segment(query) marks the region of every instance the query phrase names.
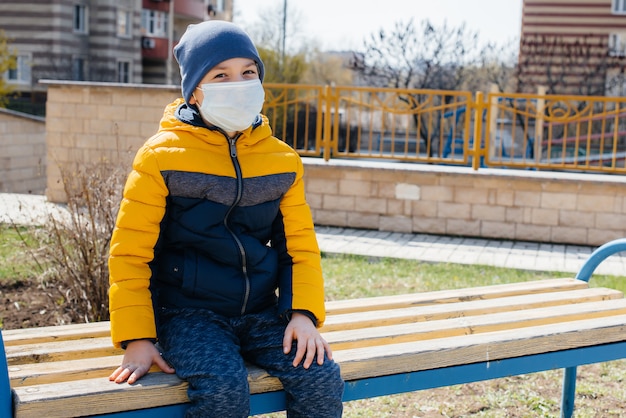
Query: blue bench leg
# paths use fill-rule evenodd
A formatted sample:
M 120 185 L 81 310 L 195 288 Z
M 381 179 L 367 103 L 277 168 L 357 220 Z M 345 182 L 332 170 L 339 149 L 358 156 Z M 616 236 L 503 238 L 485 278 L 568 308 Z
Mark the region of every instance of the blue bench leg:
M 570 367 L 564 369 L 563 387 L 562 391 L 561 408 L 561 418 L 571 418 L 573 414 L 575 400 L 576 384 L 577 367 Z
M 617 239 L 604 244 L 596 249 L 585 262 L 577 274 L 576 279 L 585 281 L 589 281 L 594 271 L 599 264 L 607 258 L 612 255 L 619 252 L 626 251 L 626 239 L 622 238 L 623 239 Z
M 8 367 L 1 330 L 0 331 L 0 348 L 1 352 L 0 365 L 0 417 L 9 417 L 13 416 L 12 407 L 12 394 L 10 386 L 10 382 L 8 372 Z
M 585 262 L 576 276 L 577 279 L 589 282 L 595 270 L 599 265 L 603 261 L 610 256 L 619 252 L 626 251 L 626 239 L 622 238 L 608 242 L 596 249 Z M 573 414 L 575 397 L 577 368 L 575 367 L 564 368 L 563 386 L 561 404 L 561 418 L 571 418 Z

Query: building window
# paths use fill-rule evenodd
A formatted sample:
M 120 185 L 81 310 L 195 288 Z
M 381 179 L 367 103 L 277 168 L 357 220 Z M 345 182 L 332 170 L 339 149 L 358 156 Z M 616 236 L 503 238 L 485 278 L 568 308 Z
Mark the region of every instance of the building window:
M 225 4 L 224 0 L 216 0 L 216 11 L 219 13 L 223 13 L 225 10 Z
M 132 24 L 131 15 L 131 11 L 118 8 L 117 13 L 117 36 L 124 38 L 130 38 L 132 34 Z
M 88 34 L 88 9 L 86 5 L 76 4 L 74 5 L 73 28 L 75 33 Z
M 142 9 L 142 35 L 146 36 L 163 37 L 167 37 L 168 27 L 168 14 L 163 12 L 152 10 Z
M 8 70 L 5 74 L 5 78 L 8 83 L 15 84 L 31 84 L 31 61 L 29 56 L 25 55 L 18 55 L 16 58 L 16 68 Z
M 612 10 L 613 14 L 626 14 L 626 0 L 612 0 Z
M 626 34 L 618 33 L 610 33 L 609 36 L 608 47 L 608 51 L 610 56 L 616 56 L 620 57 L 622 56 L 626 56 Z
M 129 83 L 131 82 L 130 77 L 130 73 L 131 65 L 129 61 L 118 61 L 118 75 L 117 79 L 118 83 Z

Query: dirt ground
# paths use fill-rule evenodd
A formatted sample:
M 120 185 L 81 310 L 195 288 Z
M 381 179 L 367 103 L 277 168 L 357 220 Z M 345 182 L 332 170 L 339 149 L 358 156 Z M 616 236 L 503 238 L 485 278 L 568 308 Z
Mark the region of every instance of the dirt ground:
M 32 281 L 8 281 L 0 283 L 0 297 L 2 301 L 0 305 L 0 324 L 2 328 L 7 330 L 13 329 L 37 327 L 66 324 L 71 322 L 69 313 L 56 302 L 54 294 L 51 289 L 47 289 L 34 280 Z

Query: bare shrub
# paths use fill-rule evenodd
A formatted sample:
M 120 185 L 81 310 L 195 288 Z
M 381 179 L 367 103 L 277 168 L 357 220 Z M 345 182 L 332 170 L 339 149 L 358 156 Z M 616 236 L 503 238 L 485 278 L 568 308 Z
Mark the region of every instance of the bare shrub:
M 31 249 L 32 260 L 41 274 L 39 278 L 44 289 L 59 307 L 65 307 L 73 322 L 86 322 L 109 320 L 108 297 L 108 254 L 110 238 L 114 227 L 125 174 L 120 167 L 106 162 L 102 162 L 74 169 L 61 168 L 61 177 L 68 201 L 63 210 L 46 213 L 44 224 L 33 230 L 36 243 Z

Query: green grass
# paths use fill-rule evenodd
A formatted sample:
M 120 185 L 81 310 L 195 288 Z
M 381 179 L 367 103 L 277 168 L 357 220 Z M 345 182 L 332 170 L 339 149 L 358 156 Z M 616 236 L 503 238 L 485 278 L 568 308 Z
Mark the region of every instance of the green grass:
M 574 277 L 575 274 L 564 272 L 542 272 L 510 269 L 480 265 L 466 265 L 447 263 L 427 263 L 414 260 L 369 257 L 350 255 L 325 255 L 322 260 L 323 269 L 326 282 L 326 295 L 328 300 L 333 300 L 429 291 L 447 289 L 454 289 L 562 277 Z M 590 283 L 591 287 L 609 287 L 626 293 L 626 277 L 616 276 L 594 275 Z
M 326 282 L 326 295 L 328 300 L 334 300 L 354 298 L 472 287 L 559 277 L 574 277 L 573 273 L 559 272 L 541 272 L 510 269 L 480 265 L 466 265 L 447 263 L 428 263 L 415 260 L 370 257 L 353 255 L 345 255 L 323 254 L 322 265 Z M 25 279 L 34 276 L 31 256 L 24 241 L 28 244 L 36 242 L 27 228 L 15 228 L 5 224 L 0 224 L 0 281 L 12 279 Z M 626 292 L 626 277 L 614 276 L 594 275 L 590 285 L 614 288 Z
M 29 233 L 27 229 L 21 227 L 17 228 L 4 224 L 0 224 L 0 282 L 25 280 L 34 276 L 33 266 L 31 262 L 32 259 L 29 254 L 26 247 L 26 243 L 33 244 L 33 237 Z

